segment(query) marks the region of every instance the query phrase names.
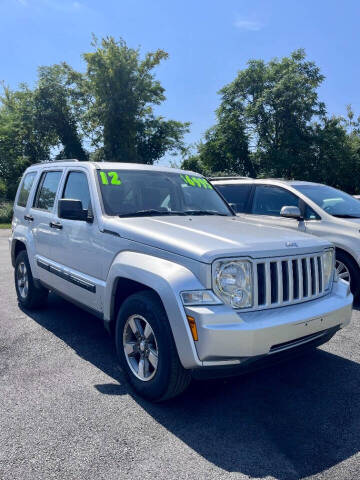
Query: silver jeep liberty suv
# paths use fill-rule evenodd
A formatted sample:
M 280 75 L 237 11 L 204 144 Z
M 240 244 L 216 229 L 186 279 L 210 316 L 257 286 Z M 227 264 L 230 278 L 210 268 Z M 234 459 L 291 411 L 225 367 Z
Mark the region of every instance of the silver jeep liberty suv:
M 305 346 L 316 346 L 325 342 L 351 321 L 352 299 L 348 283 L 334 277 L 334 249 L 328 242 L 300 232 L 242 222 L 208 181 L 196 173 L 168 168 L 133 164 L 64 161 L 36 164 L 25 170 L 15 201 L 10 248 L 15 274 L 15 284 L 20 306 L 27 309 L 44 306 L 49 291 L 55 292 L 101 318 L 107 330 L 114 336 L 121 366 L 133 388 L 144 397 L 158 402 L 177 395 L 185 389 L 194 373 L 205 372 L 227 375 L 250 362 L 281 355 Z

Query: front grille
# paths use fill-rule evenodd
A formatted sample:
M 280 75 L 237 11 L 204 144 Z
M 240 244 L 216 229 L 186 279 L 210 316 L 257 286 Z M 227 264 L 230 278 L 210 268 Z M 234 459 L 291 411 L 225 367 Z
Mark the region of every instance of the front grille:
M 305 255 L 255 261 L 253 265 L 254 285 L 254 308 L 266 308 L 285 305 L 302 302 L 316 298 L 324 294 L 323 261 L 321 254 Z

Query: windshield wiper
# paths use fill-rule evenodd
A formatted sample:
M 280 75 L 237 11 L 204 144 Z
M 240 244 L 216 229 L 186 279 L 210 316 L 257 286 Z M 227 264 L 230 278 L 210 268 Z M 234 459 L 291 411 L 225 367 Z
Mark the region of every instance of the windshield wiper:
M 225 213 L 217 212 L 218 211 L 206 210 L 188 210 L 184 211 L 184 214 L 189 215 L 213 215 L 228 216 L 230 216 Z
M 360 215 L 343 214 L 331 214 L 335 217 L 342 218 L 360 218 Z
M 141 210 L 134 212 L 122 214 L 119 215 L 120 218 L 128 217 L 149 216 L 156 216 L 177 215 L 184 215 L 184 212 L 172 211 L 162 211 L 154 209 L 149 209 L 147 210 Z
M 129 213 L 121 214 L 119 216 L 120 218 L 129 217 L 152 216 L 167 216 L 171 215 L 175 216 L 182 215 L 180 216 L 191 215 L 213 215 L 228 216 L 227 214 L 215 211 L 209 210 L 197 210 L 175 211 L 169 211 L 163 210 L 149 209 L 147 210 L 141 210 Z

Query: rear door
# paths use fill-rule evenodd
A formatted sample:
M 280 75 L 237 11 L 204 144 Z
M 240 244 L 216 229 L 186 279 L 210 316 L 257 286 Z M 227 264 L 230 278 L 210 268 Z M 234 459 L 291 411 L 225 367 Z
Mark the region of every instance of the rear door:
M 37 187 L 33 202 L 28 212 L 28 216 L 30 219 L 30 227 L 32 230 L 36 255 L 40 259 L 45 260 L 49 258 L 51 249 L 54 245 L 54 230 L 51 224 L 56 200 L 63 171 L 63 169 L 50 169 L 42 171 Z
M 30 195 L 37 176 L 38 171 L 30 171 L 24 175 L 15 201 L 14 208 L 14 219 L 16 223 L 26 227 L 30 226 L 33 219 L 29 216 L 28 211 L 30 207 L 29 202 Z

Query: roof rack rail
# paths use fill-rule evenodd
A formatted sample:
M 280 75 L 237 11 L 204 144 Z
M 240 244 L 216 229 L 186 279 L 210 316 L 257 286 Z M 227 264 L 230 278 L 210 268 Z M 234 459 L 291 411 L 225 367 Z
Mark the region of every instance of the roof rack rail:
M 217 177 L 210 177 L 209 179 L 210 181 L 223 180 L 229 180 L 246 179 L 252 179 L 252 177 L 240 176 L 221 176 Z
M 65 162 L 79 162 L 79 160 L 77 159 L 48 159 L 46 160 L 42 160 L 35 163 L 40 163 L 40 164 L 44 163 L 48 163 Z

